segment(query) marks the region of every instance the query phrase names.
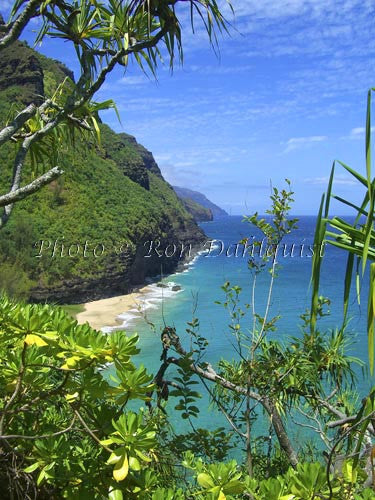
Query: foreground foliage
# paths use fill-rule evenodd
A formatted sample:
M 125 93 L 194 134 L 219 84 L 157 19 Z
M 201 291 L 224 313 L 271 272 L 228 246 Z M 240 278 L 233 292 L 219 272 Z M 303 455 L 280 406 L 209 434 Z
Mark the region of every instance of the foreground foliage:
M 0 304 L 1 344 L 1 365 L 0 384 L 2 396 L 0 426 L 2 446 L 2 485 L 8 484 L 11 491 L 33 495 L 33 487 L 52 497 L 84 498 L 93 494 L 104 496 L 116 487 L 116 481 L 123 481 L 131 470 L 138 471 L 141 467 L 156 459 L 155 425 L 150 418 L 144 418 L 142 413 L 124 412 L 127 402 L 133 399 L 147 400 L 153 379 L 142 366 L 136 369 L 130 358 L 138 353 L 136 336 L 128 337 L 122 333 L 107 336 L 93 330 L 87 325 L 79 326 L 59 308 L 16 304 L 3 298 Z M 103 373 L 107 363 L 115 363 L 115 379 L 109 382 Z M 33 472 L 35 483 L 30 477 Z
M 158 500 L 191 498 L 212 499 L 251 498 L 258 499 L 314 499 L 318 493 L 327 498 L 331 486 L 334 499 L 353 498 L 357 500 L 375 498 L 372 493 L 361 486 L 366 476 L 354 470 L 350 459 L 342 465 L 340 474 L 328 484 L 325 468 L 322 464 L 299 464 L 295 470 L 291 468 L 284 475 L 262 480 L 250 478 L 245 469 L 234 462 L 210 462 L 208 449 L 201 459 L 194 456 L 202 451 L 198 440 L 194 451 L 186 451 L 179 444 L 171 454 L 162 444 L 172 440 L 171 436 L 163 436 L 163 428 L 167 423 L 164 415 L 152 407 L 152 394 L 157 385 L 142 366 L 136 368 L 132 358 L 138 353 L 136 336 L 128 337 L 121 331 L 106 336 L 84 324 L 80 326 L 61 309 L 47 306 L 17 304 L 3 297 L 0 302 L 1 345 L 0 382 L 1 399 L 0 420 L 1 460 L 0 487 L 2 498 L 64 498 L 75 499 L 96 498 L 101 499 L 141 498 Z M 109 380 L 106 370 L 107 363 L 114 363 L 115 373 Z M 136 411 L 129 409 L 131 400 Z M 146 408 L 140 408 L 142 401 Z

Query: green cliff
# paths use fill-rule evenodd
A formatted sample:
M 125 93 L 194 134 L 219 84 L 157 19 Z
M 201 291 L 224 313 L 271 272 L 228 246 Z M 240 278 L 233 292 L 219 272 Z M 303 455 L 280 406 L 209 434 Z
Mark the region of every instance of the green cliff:
M 211 213 L 210 218 L 196 218 L 196 220 L 212 220 L 224 216 L 228 216 L 227 212 L 212 202 L 203 194 L 197 191 L 177 186 L 173 186 L 174 190 L 178 196 L 184 203 L 187 209 L 194 215 L 194 207 L 192 212 L 189 207 L 197 205 L 199 207 L 203 217 L 204 217 L 204 210 L 205 208 L 206 214 Z
M 186 209 L 193 217 L 196 222 L 213 221 L 213 215 L 211 209 L 205 207 L 201 205 L 195 201 L 190 198 L 185 198 L 179 196 L 179 197 Z
M 74 146 L 63 146 L 58 165 L 64 169 L 64 175 L 38 193 L 17 204 L 7 225 L 0 232 L 0 287 L 12 294 L 25 296 L 34 301 L 52 301 L 62 303 L 82 302 L 126 292 L 144 281 L 145 277 L 173 271 L 179 263 L 181 254 L 187 256 L 190 244 L 194 250 L 206 238 L 180 201 L 170 185 L 165 182 L 152 155 L 131 136 L 113 132 L 108 126 L 101 124 L 101 144 L 92 138 L 76 136 Z M 73 79 L 72 73 L 60 63 L 44 57 L 21 43 L 16 43 L 10 50 L 2 51 L 0 57 L 0 125 L 4 125 L 9 109 L 13 106 L 20 110 L 21 105 L 51 94 L 64 78 Z M 0 180 L 0 192 L 6 192 L 10 184 L 14 151 L 10 144 L 0 148 L 1 175 Z M 24 180 L 28 181 L 33 177 L 30 166 Z M 155 243 L 158 239 L 159 245 L 155 251 Z

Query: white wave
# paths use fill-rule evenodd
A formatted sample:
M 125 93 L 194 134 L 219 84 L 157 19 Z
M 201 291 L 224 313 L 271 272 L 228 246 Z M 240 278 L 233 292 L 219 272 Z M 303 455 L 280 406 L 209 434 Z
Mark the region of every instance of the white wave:
M 147 292 L 138 295 L 135 299 L 137 306 L 125 312 L 120 314 L 116 317 L 121 323 L 115 326 L 104 326 L 101 330 L 105 333 L 110 333 L 114 331 L 127 329 L 130 325 L 141 318 L 146 311 L 151 309 L 153 310 L 158 309 L 163 300 L 175 297 L 179 293 L 183 291 L 182 287 L 178 290 L 173 290 L 173 287 L 180 286 L 177 282 L 173 281 L 162 282 L 163 287 L 155 283 L 148 285 Z

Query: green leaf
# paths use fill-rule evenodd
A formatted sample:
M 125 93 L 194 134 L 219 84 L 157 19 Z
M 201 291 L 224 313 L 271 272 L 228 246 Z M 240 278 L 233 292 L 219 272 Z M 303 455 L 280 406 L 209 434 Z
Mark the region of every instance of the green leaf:
M 117 489 L 114 489 L 110 491 L 108 496 L 108 500 L 123 500 L 123 496 L 122 491 Z
M 333 179 L 334 177 L 335 167 L 335 163 L 334 161 L 331 170 L 331 172 L 328 185 L 326 197 L 325 210 L 324 217 L 327 218 L 329 213 L 329 209 L 331 196 Z
M 42 338 L 37 335 L 33 334 L 27 334 L 25 338 L 25 343 L 28 345 L 35 345 L 39 347 L 47 346 L 48 345 Z
M 120 460 L 122 456 L 121 454 L 117 455 L 116 453 L 112 453 L 108 459 L 106 463 L 109 465 L 113 465 L 117 464 Z M 102 444 L 104 443 L 102 442 L 101 442 Z M 111 442 L 112 444 L 112 441 Z
M 127 477 L 129 469 L 128 457 L 127 454 L 123 454 L 120 459 L 115 466 L 114 470 L 113 471 L 113 476 L 115 480 L 119 482 L 124 480 Z
M 130 456 L 129 459 L 129 465 L 130 469 L 137 471 L 139 471 L 141 470 L 141 466 L 139 461 L 136 457 L 132 456 Z
M 240 494 L 245 490 L 245 486 L 239 481 L 237 480 L 233 480 L 226 484 L 223 488 L 225 494 L 235 495 Z
M 354 259 L 354 255 L 353 253 L 349 253 L 347 261 L 346 271 L 345 274 L 344 299 L 343 325 L 344 324 L 345 324 L 347 316 L 349 300 L 352 278 Z
M 314 240 L 314 255 L 312 261 L 312 299 L 311 306 L 310 327 L 312 334 L 315 330 L 317 318 L 317 313 L 319 301 L 319 293 L 320 273 L 321 263 L 322 261 L 321 250 L 324 239 L 325 228 L 326 224 L 322 216 L 325 197 L 323 194 L 321 201 L 320 207 L 317 219 Z
M 31 473 L 36 470 L 39 466 L 39 462 L 35 462 L 35 463 L 31 465 L 24 469 L 24 472 L 29 473 Z
M 197 477 L 197 481 L 199 485 L 206 489 L 213 488 L 215 485 L 210 475 L 206 473 L 199 473 Z
M 370 267 L 370 280 L 368 300 L 368 315 L 367 319 L 368 341 L 368 351 L 370 370 L 372 376 L 374 369 L 374 333 L 375 299 L 375 263 L 372 263 Z

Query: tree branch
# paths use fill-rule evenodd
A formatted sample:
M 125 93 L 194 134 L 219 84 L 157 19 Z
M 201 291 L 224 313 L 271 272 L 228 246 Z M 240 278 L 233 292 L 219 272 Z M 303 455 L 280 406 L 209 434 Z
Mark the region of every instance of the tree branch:
M 8 220 L 10 215 L 13 208 L 14 203 L 23 199 L 39 190 L 43 187 L 51 182 L 55 179 L 62 175 L 63 171 L 60 167 L 56 166 L 44 174 L 25 186 L 17 189 L 6 194 L 0 197 L 0 207 L 5 207 L 3 214 L 0 219 L 0 228 L 5 225 Z
M 61 435 L 70 431 L 73 427 L 76 419 L 76 415 L 74 415 L 71 424 L 67 428 L 57 432 L 48 434 L 31 436 L 23 435 L 9 435 L 1 436 L 0 434 L 0 440 L 15 439 L 23 439 L 30 440 L 43 439 L 47 439 L 51 437 L 55 437 Z
M 30 105 L 18 114 L 14 119 L 12 123 L 0 131 L 0 147 L 4 143 L 11 138 L 11 136 L 19 130 L 23 126 L 25 122 L 35 114 L 37 109 L 34 104 L 30 104 Z
M 236 425 L 231 417 L 220 402 L 219 398 L 216 398 L 215 394 L 213 392 L 206 383 L 204 379 L 200 379 L 213 400 L 225 417 L 230 425 L 233 429 L 242 439 L 246 439 L 246 434 L 243 433 Z
M 21 360 L 19 372 L 17 379 L 16 386 L 12 395 L 4 407 L 4 412 L 0 420 L 0 436 L 3 432 L 4 425 L 5 419 L 5 414 L 20 393 L 24 374 L 26 365 L 26 355 L 27 345 L 28 344 L 24 343 L 21 355 Z
M 333 428 L 344 425 L 348 423 L 350 423 L 356 420 L 357 416 L 353 415 L 355 416 L 349 416 L 345 418 L 344 418 L 334 421 L 326 423 L 328 428 Z
M 298 463 L 298 457 L 290 441 L 286 431 L 281 417 L 273 401 L 268 397 L 264 395 L 263 396 L 253 391 L 233 383 L 216 373 L 216 372 L 210 364 L 206 364 L 204 368 L 198 365 L 192 360 L 189 364 L 189 369 L 204 379 L 220 384 L 223 387 L 237 393 L 245 395 L 259 402 L 267 412 L 271 420 L 280 445 L 288 457 L 290 463 L 294 468 Z M 183 348 L 177 335 L 169 336 L 168 329 L 163 333 L 169 337 L 169 345 L 174 347 L 177 353 L 183 358 L 187 359 L 187 353 Z M 182 359 L 171 357 L 167 361 L 180 366 Z
M 155 46 L 168 32 L 170 28 L 170 23 L 165 23 L 164 27 L 152 38 L 148 40 L 134 44 L 133 46 L 127 49 L 122 48 L 118 50 L 109 62 L 107 66 L 102 69 L 94 83 L 82 94 L 81 98 L 74 103 L 73 109 L 76 109 L 80 107 L 94 95 L 100 88 L 104 82 L 107 75 L 114 67 L 118 63 L 126 56 Z M 77 82 L 77 87 L 84 83 L 81 79 Z
M 75 409 L 73 409 L 74 414 L 76 415 L 83 426 L 85 430 L 95 442 L 96 442 L 103 448 L 108 452 L 111 453 L 114 451 L 102 444 L 100 440 L 93 432 L 88 426 L 79 412 Z
M 7 26 L 7 32 L 0 40 L 0 51 L 7 47 L 16 40 L 18 39 L 22 32 L 25 27 L 30 20 L 37 15 L 37 8 L 41 2 L 41 0 L 30 0 L 25 8 L 21 14 L 17 18 L 14 22 Z

